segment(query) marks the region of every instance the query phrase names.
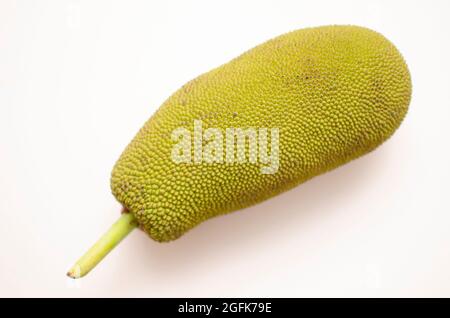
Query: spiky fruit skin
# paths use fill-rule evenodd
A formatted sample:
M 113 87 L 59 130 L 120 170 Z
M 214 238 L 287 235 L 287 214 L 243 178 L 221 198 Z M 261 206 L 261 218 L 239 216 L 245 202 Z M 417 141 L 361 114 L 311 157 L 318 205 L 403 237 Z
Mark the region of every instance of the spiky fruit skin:
M 113 194 L 135 216 L 144 230 L 156 241 L 169 241 L 177 238 L 196 225 L 208 218 L 249 206 L 287 190 L 309 179 L 339 166 L 371 151 L 392 135 L 406 114 L 411 94 L 411 80 L 406 64 L 395 46 L 380 34 L 365 28 L 353 26 L 325 26 L 294 31 L 265 42 L 227 63 L 190 81 L 172 95 L 146 123 L 122 154 L 112 172 L 111 186 Z M 203 120 L 203 128 L 256 127 L 279 128 L 280 159 L 278 172 L 274 174 L 261 174 L 261 164 L 245 163 L 181 164 L 171 161 L 171 153 L 174 142 L 171 138 L 172 131 L 180 126 L 192 130 L 195 119 Z

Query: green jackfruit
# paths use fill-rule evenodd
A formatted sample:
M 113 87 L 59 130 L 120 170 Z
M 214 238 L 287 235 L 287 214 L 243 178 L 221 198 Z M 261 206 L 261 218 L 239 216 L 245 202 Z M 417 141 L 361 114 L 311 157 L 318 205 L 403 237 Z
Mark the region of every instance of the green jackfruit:
M 324 173 L 371 151 L 392 135 L 406 114 L 411 97 L 411 83 L 409 71 L 401 55 L 391 42 L 377 32 L 357 26 L 325 26 L 294 31 L 272 39 L 246 52 L 233 60 L 190 81 L 173 94 L 145 124 L 125 150 L 112 171 L 111 188 L 114 195 L 148 235 L 156 241 L 171 241 L 206 219 L 252 205 L 289 189 L 317 175 Z M 220 158 L 228 155 L 227 146 L 237 145 L 238 138 L 228 141 L 215 134 L 194 141 L 200 124 L 203 134 L 212 127 L 226 135 L 227 128 L 240 128 L 249 133 L 244 136 L 244 148 L 231 154 L 231 158 L 239 158 L 233 162 Z M 258 140 L 263 132 L 277 132 L 268 137 L 265 146 L 268 153 L 278 152 L 276 167 L 269 167 L 267 159 L 262 161 L 261 148 L 252 147 L 251 141 Z M 176 131 L 188 132 L 190 137 L 184 144 L 192 146 L 180 163 L 173 159 L 174 149 L 183 134 L 173 135 Z M 277 148 L 270 142 L 276 139 L 278 143 Z M 206 154 L 205 149 L 214 149 Z

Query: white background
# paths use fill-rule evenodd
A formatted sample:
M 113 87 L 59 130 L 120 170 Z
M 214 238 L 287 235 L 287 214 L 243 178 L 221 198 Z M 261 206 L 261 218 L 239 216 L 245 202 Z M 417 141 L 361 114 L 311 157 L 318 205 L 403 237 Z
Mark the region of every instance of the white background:
M 449 184 L 450 90 L 449 1 L 69 1 L 2 1 L 0 5 L 0 296 L 131 296 L 167 297 L 179 296 L 450 296 L 450 215 Z M 87 277 L 75 282 L 65 277 L 66 270 L 119 216 L 120 207 L 109 191 L 109 175 L 113 164 L 138 129 L 169 95 L 187 81 L 270 38 L 294 29 L 329 24 L 356 24 L 376 29 L 396 44 L 409 65 L 413 82 L 413 96 L 409 112 L 400 128 L 390 140 L 374 152 L 332 172 L 314 179 L 280 196 L 248 209 L 207 221 L 171 244 L 158 244 L 136 230 Z

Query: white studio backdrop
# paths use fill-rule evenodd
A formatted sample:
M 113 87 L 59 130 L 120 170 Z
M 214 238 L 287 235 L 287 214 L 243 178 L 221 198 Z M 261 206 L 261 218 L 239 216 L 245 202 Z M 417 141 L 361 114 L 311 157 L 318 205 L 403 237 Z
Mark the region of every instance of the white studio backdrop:
M 450 296 L 450 223 L 449 182 L 450 90 L 449 1 L 88 1 L 22 1 L 2 0 L 0 7 L 0 296 L 80 297 L 85 296 L 211 297 L 380 296 Z M 205 222 L 178 240 L 167 244 L 155 243 L 136 230 L 86 278 L 75 282 L 66 278 L 65 273 L 72 264 L 119 215 L 120 206 L 110 193 L 109 176 L 114 162 L 140 127 L 168 96 L 187 81 L 268 39 L 294 29 L 331 24 L 354 24 L 369 27 L 383 34 L 395 44 L 405 57 L 412 75 L 413 95 L 408 115 L 395 135 L 373 153 L 259 205 Z

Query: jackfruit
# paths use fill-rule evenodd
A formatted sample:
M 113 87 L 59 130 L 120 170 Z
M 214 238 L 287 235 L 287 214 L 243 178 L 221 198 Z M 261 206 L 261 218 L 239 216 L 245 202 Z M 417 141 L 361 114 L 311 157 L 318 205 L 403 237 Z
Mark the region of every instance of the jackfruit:
M 168 98 L 137 134 L 122 154 L 112 170 L 111 191 L 127 212 L 132 214 L 141 228 L 153 239 L 160 242 L 174 240 L 204 220 L 258 203 L 371 151 L 391 136 L 406 115 L 411 96 L 411 81 L 408 69 L 400 53 L 391 42 L 377 32 L 359 26 L 326 26 L 298 30 L 279 36 L 253 48 L 227 63 L 193 79 Z M 173 156 L 182 150 L 175 148 L 179 141 L 190 147 L 180 160 L 174 160 Z M 235 133 L 244 131 L 243 148 L 232 151 L 239 138 Z M 263 151 L 277 155 L 276 164 L 271 166 Z M 254 141 L 261 142 L 254 148 Z

